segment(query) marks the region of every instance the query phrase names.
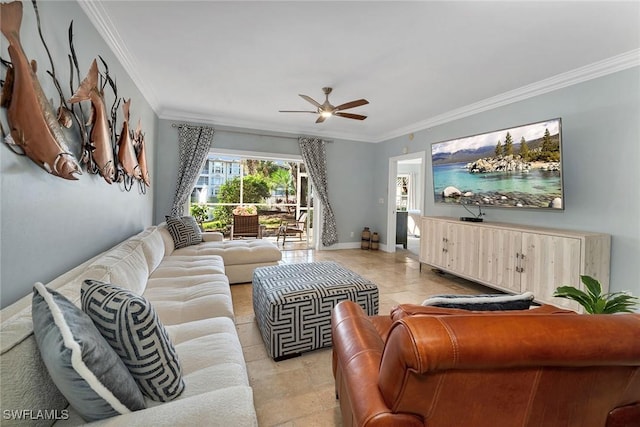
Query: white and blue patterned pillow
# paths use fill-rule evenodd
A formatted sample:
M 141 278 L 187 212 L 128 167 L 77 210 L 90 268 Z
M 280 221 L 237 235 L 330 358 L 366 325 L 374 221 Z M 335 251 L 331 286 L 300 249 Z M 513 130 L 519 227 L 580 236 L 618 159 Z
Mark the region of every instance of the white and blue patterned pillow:
M 60 391 L 85 421 L 94 421 L 146 408 L 144 399 L 135 381 L 119 357 L 98 331 L 90 318 L 71 302 L 56 291 L 50 290 L 41 283 L 35 283 L 32 301 L 32 314 L 34 334 L 43 360 L 52 379 Z
M 201 230 L 195 219 L 191 216 L 176 217 L 172 216 L 166 216 L 167 228 L 174 242 L 174 248 L 178 249 L 203 242 Z
M 523 310 L 529 309 L 534 297 L 533 293 L 529 292 L 517 295 L 503 294 L 465 295 L 438 295 L 430 297 L 423 301 L 421 305 L 426 306 L 434 306 L 438 307 L 462 309 L 477 311 Z
M 84 280 L 81 289 L 82 310 L 89 315 L 100 332 L 122 360 L 137 383 L 143 394 L 154 400 L 164 402 L 172 400 L 181 394 L 185 387 L 178 355 L 165 329 L 152 306 L 144 297 L 137 295 L 126 289 L 94 280 Z

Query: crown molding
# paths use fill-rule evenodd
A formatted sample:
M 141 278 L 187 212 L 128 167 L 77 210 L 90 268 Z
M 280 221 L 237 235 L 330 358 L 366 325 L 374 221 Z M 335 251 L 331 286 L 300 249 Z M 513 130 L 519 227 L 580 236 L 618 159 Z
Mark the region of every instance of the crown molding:
M 136 86 L 140 91 L 153 110 L 157 112 L 158 106 L 157 98 L 152 88 L 147 85 L 142 77 L 138 72 L 139 68 L 122 39 L 116 30 L 108 14 L 100 2 L 87 0 L 77 0 L 79 5 L 96 29 L 100 35 L 112 51 Z
M 287 128 L 280 126 L 276 127 L 269 123 L 265 122 L 258 122 L 254 120 L 232 120 L 226 118 L 176 110 L 163 110 L 157 115 L 161 119 L 174 121 L 196 123 L 215 126 L 248 129 L 258 132 L 262 131 L 271 132 L 278 134 L 305 135 L 312 135 L 318 137 L 330 139 L 337 139 L 358 142 L 372 142 L 371 140 L 367 140 L 356 134 L 332 131 L 330 132 L 324 132 L 317 128 L 305 127 L 293 128 Z
M 377 143 L 430 128 L 547 93 L 580 83 L 634 67 L 640 66 L 640 49 L 635 49 L 598 62 L 593 63 L 486 99 L 383 134 L 376 138 L 370 139 L 357 134 L 334 132 L 317 136 L 354 141 Z M 111 49 L 153 110 L 161 119 L 182 121 L 276 132 L 299 134 L 318 133 L 317 129 L 286 129 L 267 123 L 259 123 L 249 120 L 230 120 L 226 118 L 208 116 L 181 111 L 161 111 L 154 91 L 139 74 L 134 60 L 101 3 L 88 0 L 77 0 L 80 6 L 104 40 Z
M 420 131 L 466 117 L 531 98 L 577 84 L 631 68 L 640 66 L 640 48 L 560 74 L 478 102 L 444 113 L 405 127 L 397 129 L 381 136 L 372 142 L 378 143 L 408 134 Z

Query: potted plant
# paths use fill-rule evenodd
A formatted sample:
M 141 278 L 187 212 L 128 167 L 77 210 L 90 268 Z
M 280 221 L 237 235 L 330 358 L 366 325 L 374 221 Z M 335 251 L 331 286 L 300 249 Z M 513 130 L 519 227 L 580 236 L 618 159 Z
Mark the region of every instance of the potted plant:
M 256 206 L 252 205 L 245 205 L 241 206 L 238 206 L 232 210 L 234 215 L 246 216 L 250 216 L 257 215 L 257 210 Z
M 581 275 L 581 280 L 588 292 L 583 291 L 572 286 L 561 286 L 557 288 L 553 296 L 563 298 L 574 300 L 584 307 L 586 312 L 592 314 L 608 314 L 622 312 L 633 312 L 633 310 L 640 302 L 639 298 L 634 296 L 627 292 L 602 293 L 601 285 L 598 280 L 586 275 Z

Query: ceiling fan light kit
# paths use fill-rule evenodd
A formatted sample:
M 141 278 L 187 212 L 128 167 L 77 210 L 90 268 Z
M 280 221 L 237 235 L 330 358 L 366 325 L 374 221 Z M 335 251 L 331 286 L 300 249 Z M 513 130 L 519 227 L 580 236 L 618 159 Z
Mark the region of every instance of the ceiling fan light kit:
M 325 95 L 325 101 L 322 105 L 307 95 L 300 94 L 298 95 L 316 107 L 317 111 L 297 110 L 280 110 L 280 112 L 290 113 L 295 112 L 318 114 L 319 116 L 315 123 L 321 123 L 331 116 L 335 116 L 358 120 L 363 120 L 367 118 L 367 116 L 351 113 L 341 112 L 344 110 L 353 108 L 368 104 L 368 100 L 362 99 L 356 100 L 334 106 L 329 102 L 328 97 L 332 90 L 331 86 L 322 88 Z

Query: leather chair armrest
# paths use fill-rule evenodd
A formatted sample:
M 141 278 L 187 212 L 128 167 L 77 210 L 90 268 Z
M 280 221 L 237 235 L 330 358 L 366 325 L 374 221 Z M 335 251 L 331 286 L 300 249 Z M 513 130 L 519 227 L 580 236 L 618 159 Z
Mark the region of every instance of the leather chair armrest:
M 605 427 L 632 427 L 640 425 L 640 402 L 638 402 L 633 404 L 617 408 L 611 411 L 608 415 L 607 422 Z
M 386 336 L 385 325 L 391 325 L 390 317 L 386 316 L 367 316 L 359 305 L 351 301 L 343 301 L 335 306 L 332 316 L 333 357 L 334 373 L 336 380 L 336 391 L 339 397 L 344 417 L 346 411 L 350 411 L 354 426 L 422 426 L 422 421 L 417 417 L 407 414 L 394 414 L 386 405 L 378 387 L 378 377 L 380 362 L 384 348 L 384 341 L 379 332 L 380 328 Z

